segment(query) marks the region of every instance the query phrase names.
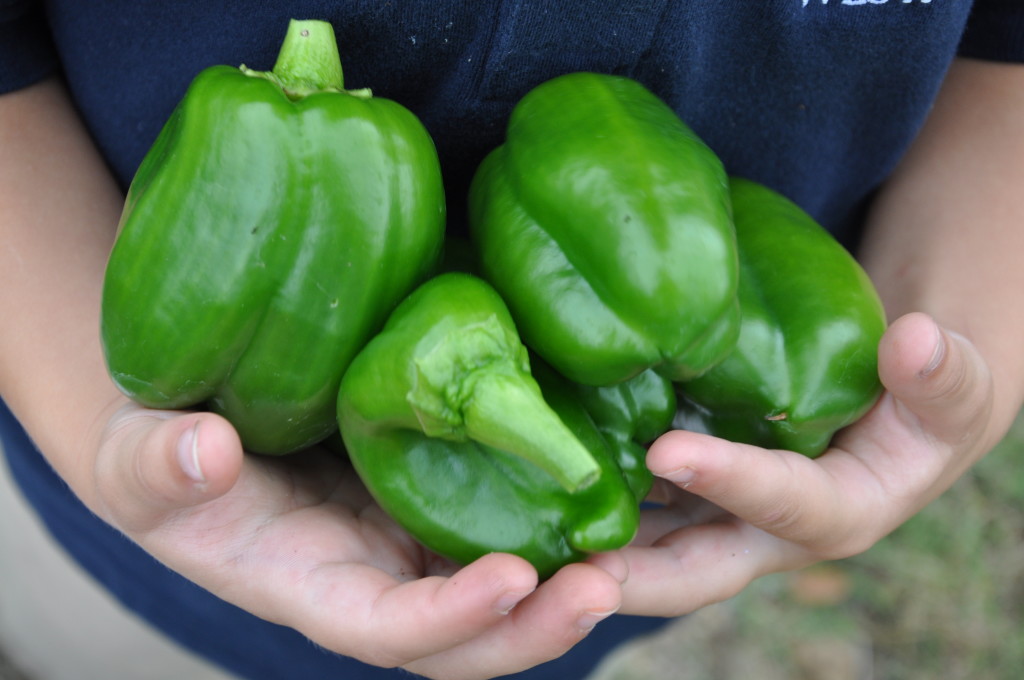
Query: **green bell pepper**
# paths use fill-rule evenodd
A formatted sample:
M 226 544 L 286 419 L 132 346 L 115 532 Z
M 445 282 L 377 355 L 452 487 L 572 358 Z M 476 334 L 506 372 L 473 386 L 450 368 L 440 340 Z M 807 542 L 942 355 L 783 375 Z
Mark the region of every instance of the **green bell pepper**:
M 740 299 L 742 322 L 738 344 L 731 355 L 701 377 L 681 385 L 680 414 L 676 424 L 685 429 L 699 429 L 730 440 L 795 451 L 814 457 L 826 449 L 835 431 L 859 419 L 873 405 L 882 390 L 877 372 L 877 346 L 886 326 L 883 308 L 872 282 L 850 253 L 796 204 L 765 186 L 739 178 L 732 180 L 732 198 L 740 261 Z
M 589 553 L 618 548 L 632 539 L 638 526 L 639 506 L 608 445 L 582 406 L 571 385 L 550 370 L 531 373 L 530 361 L 503 300 L 491 286 L 473 275 L 447 272 L 424 283 L 396 308 L 383 328 L 353 360 L 341 383 L 338 402 L 340 430 L 352 464 L 374 498 L 387 513 L 430 550 L 465 564 L 495 550 L 520 555 L 546 576 Z
M 511 113 L 505 143 L 490 153 L 478 169 L 470 189 L 469 220 L 484 275 L 505 297 L 526 344 L 564 375 L 582 384 L 603 385 L 619 382 L 653 367 L 674 380 L 692 379 L 722 359 L 734 345 L 738 331 L 737 256 L 729 202 L 727 176 L 719 159 L 667 105 L 634 80 L 591 73 L 573 73 L 545 82 L 527 94 Z
M 648 445 L 671 427 L 677 411 L 677 400 L 674 384 L 651 368 L 630 379 L 610 386 L 591 386 L 574 384 L 575 394 L 599 430 L 612 447 L 618 465 L 638 501 L 645 499 L 653 483 L 653 476 L 645 462 Z
M 333 30 L 326 22 L 291 22 L 272 72 L 213 65 L 197 75 L 142 163 L 130 187 L 105 279 L 102 309 L 102 339 L 110 374 L 126 395 L 149 407 L 177 409 L 202 404 L 232 421 L 249 451 L 278 454 L 305 448 L 336 430 L 335 403 L 341 376 L 353 356 L 381 326 L 389 311 L 432 270 L 439 256 L 444 232 L 445 204 L 438 158 L 429 133 L 408 109 L 364 90 L 346 91 Z

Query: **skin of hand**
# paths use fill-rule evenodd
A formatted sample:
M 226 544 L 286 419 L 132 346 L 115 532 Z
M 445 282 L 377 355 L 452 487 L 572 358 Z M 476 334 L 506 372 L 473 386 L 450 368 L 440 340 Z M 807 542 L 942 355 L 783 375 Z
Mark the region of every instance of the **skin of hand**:
M 619 553 L 627 558 L 630 574 L 623 588 L 623 612 L 671 616 L 685 613 L 734 595 L 759 576 L 862 553 L 942 493 L 1004 436 L 1024 400 L 1024 307 L 1020 303 L 1024 272 L 1019 263 L 1024 241 L 1024 66 L 959 59 L 954 63 L 926 125 L 890 181 L 875 199 L 860 257 L 879 290 L 892 321 L 879 346 L 879 373 L 886 392 L 863 419 L 837 434 L 830 449 L 815 461 L 791 452 L 766 450 L 684 431 L 668 432 L 651 446 L 647 463 L 659 478 L 661 507 L 646 513 L 637 542 Z M 601 565 L 608 556 L 599 555 L 590 561 Z
M 270 621 L 296 628 L 322 647 L 380 666 L 399 666 L 433 678 L 487 678 L 515 672 L 562 655 L 620 605 L 620 585 L 627 575 L 623 558 L 610 555 L 599 565 L 571 564 L 540 585 L 535 571 L 525 560 L 506 554 L 489 555 L 461 569 L 425 552 L 374 504 L 349 466 L 337 457 L 315 450 L 276 460 L 243 454 L 235 429 L 215 414 L 148 410 L 128 402 L 107 378 L 98 332 L 102 278 L 123 198 L 77 117 L 62 85 L 52 80 L 0 98 L 0 275 L 4 292 L 0 299 L 0 384 L 4 399 L 55 469 L 86 505 L 166 565 L 226 600 Z

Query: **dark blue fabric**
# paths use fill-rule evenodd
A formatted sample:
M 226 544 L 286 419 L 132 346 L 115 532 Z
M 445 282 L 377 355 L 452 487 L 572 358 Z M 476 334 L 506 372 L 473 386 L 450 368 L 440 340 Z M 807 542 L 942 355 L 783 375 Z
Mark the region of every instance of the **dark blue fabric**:
M 961 0 L 775 0 L 768 2 L 550 0 L 508 0 L 488 4 L 489 12 L 472 0 L 251 2 L 232 0 L 217 3 L 120 0 L 103 3 L 52 0 L 46 3 L 50 29 L 64 72 L 83 115 L 123 187 L 197 70 L 217 62 L 270 68 L 288 17 L 325 18 L 336 25 L 349 87 L 370 87 L 380 96 L 396 99 L 419 114 L 437 142 L 447 182 L 453 230 L 461 231 L 465 190 L 479 159 L 500 141 L 508 112 L 516 100 L 541 81 L 567 71 L 585 69 L 634 76 L 664 98 L 710 144 L 733 173 L 760 180 L 794 199 L 852 247 L 861 210 L 915 135 L 964 32 L 972 3 Z M 968 47 L 972 55 L 1024 59 L 1020 3 L 980 0 Z
M 465 190 L 478 161 L 501 140 L 510 109 L 525 92 L 545 79 L 576 69 L 634 76 L 663 98 L 717 151 L 730 172 L 759 180 L 793 198 L 847 244 L 854 245 L 861 209 L 914 138 L 956 50 L 975 57 L 1024 61 L 1024 8 L 1019 1 L 979 0 L 973 4 L 964 0 L 617 0 L 504 0 L 487 4 L 470 0 L 222 1 L 112 0 L 108 2 L 0 0 L 0 92 L 17 89 L 56 71 L 63 75 L 102 153 L 124 188 L 190 79 L 203 67 L 220 63 L 270 69 L 289 17 L 328 19 L 336 26 L 349 88 L 371 87 L 376 95 L 398 100 L 420 116 L 437 143 L 446 178 L 452 231 L 461 231 Z M 247 678 L 384 678 L 396 675 L 326 654 L 292 631 L 252 618 L 167 570 L 81 507 L 4 409 L 0 417 L 4 445 L 15 478 L 60 543 L 114 595 L 183 644 Z M 661 624 L 655 620 L 614 616 L 565 658 L 540 667 L 523 678 L 580 678 L 617 642 Z
M 989 0 L 976 2 L 961 42 L 959 51 L 961 55 L 981 59 L 1016 62 L 1021 61 L 1024 54 L 1024 7 L 1019 0 Z
M 53 71 L 58 65 L 49 37 L 41 7 L 28 0 L 0 0 L 0 93 L 16 90 L 37 81 Z

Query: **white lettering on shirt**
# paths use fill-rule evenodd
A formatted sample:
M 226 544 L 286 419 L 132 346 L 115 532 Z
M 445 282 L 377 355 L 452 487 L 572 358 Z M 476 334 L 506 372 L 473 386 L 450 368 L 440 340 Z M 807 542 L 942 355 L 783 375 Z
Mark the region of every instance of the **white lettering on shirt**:
M 916 2 L 923 4 L 929 4 L 933 0 L 835 0 L 834 4 L 838 4 L 847 6 L 876 5 L 886 4 L 889 2 L 899 2 L 903 4 L 908 4 Z M 802 0 L 802 6 L 806 7 L 810 4 L 815 4 L 828 5 L 831 0 Z

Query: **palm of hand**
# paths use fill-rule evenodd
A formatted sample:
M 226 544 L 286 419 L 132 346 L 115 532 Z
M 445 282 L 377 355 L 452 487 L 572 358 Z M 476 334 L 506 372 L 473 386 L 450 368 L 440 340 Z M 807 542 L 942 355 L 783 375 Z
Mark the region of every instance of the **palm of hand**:
M 609 566 L 570 565 L 539 586 L 536 572 L 526 561 L 508 554 L 490 554 L 462 568 L 425 550 L 380 510 L 345 459 L 319 448 L 277 459 L 243 454 L 234 429 L 214 414 L 151 411 L 131 404 L 123 406 L 107 424 L 95 468 L 97 511 L 168 566 L 222 598 L 270 621 L 293 627 L 323 647 L 381 666 L 401 666 L 432 677 L 482 678 L 514 672 L 561 655 L 581 639 L 596 622 L 619 608 L 623 561 L 612 559 Z

